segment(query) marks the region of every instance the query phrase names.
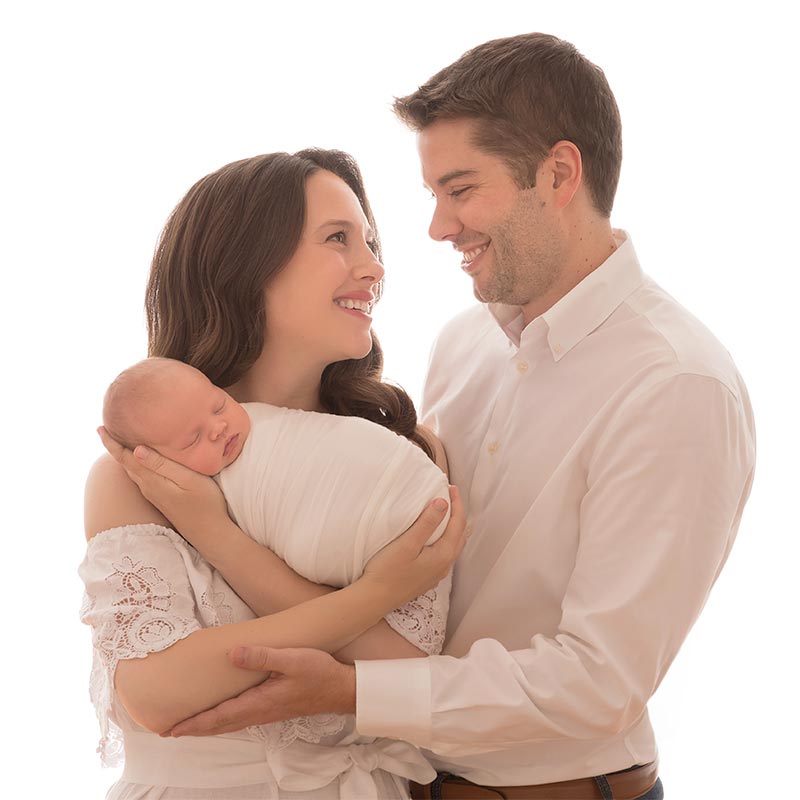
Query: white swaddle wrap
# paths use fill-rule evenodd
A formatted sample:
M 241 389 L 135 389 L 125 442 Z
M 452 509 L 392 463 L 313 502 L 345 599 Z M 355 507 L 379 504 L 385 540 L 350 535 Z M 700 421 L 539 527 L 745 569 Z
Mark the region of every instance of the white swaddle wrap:
M 260 403 L 248 403 L 244 405 L 252 421 L 251 432 L 238 459 L 217 476 L 234 520 L 247 534 L 276 553 L 295 571 L 313 582 L 342 587 L 359 578 L 368 559 L 412 524 L 427 503 L 437 497 L 449 498 L 447 476 L 415 445 L 385 428 L 358 417 L 348 417 L 276 407 Z M 445 519 L 430 541 L 439 537 L 447 524 Z

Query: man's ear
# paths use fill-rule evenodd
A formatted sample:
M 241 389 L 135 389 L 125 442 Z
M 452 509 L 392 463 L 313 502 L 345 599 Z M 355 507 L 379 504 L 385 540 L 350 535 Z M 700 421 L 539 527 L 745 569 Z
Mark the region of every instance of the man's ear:
M 564 140 L 558 142 L 552 147 L 547 160 L 549 173 L 552 178 L 552 190 L 556 207 L 562 209 L 569 205 L 582 182 L 582 161 L 581 154 L 577 146 L 569 141 Z

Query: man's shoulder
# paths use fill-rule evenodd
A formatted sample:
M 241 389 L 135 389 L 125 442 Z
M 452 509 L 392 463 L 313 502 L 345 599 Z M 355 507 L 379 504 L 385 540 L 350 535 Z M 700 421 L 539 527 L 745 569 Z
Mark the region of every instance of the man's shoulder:
M 733 390 L 740 380 L 736 367 L 728 351 L 711 330 L 697 317 L 657 284 L 648 277 L 639 289 L 627 299 L 626 304 L 633 311 L 661 342 L 661 347 L 668 356 L 676 373 L 701 375 L 716 379 Z

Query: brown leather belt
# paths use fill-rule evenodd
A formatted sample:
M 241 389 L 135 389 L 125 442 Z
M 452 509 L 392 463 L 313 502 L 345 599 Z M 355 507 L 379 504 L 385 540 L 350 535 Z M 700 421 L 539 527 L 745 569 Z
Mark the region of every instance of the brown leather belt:
M 612 800 L 635 800 L 648 792 L 656 784 L 658 765 L 655 761 L 648 764 L 609 774 L 553 783 L 527 786 L 482 786 L 455 775 L 441 773 L 432 784 L 422 785 L 410 782 L 411 800 Z

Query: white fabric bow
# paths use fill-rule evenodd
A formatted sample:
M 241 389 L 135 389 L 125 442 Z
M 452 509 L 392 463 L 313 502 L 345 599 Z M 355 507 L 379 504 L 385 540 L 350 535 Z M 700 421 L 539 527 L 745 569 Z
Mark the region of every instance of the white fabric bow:
M 378 798 L 378 788 L 371 774 L 374 770 L 379 769 L 421 783 L 428 783 L 436 777 L 436 771 L 417 749 L 405 742 L 382 739 L 372 743 L 342 745 L 338 746 L 322 746 L 296 741 L 290 748 L 266 753 L 269 765 L 280 788 L 289 791 L 309 791 L 323 787 L 338 777 L 340 782 L 340 797 L 345 798 Z

